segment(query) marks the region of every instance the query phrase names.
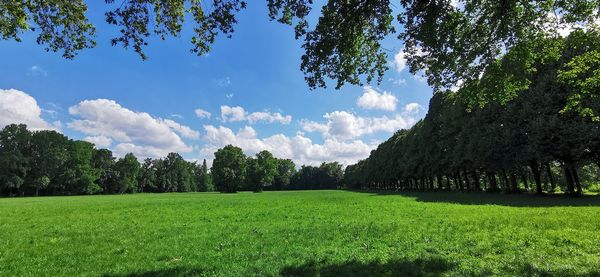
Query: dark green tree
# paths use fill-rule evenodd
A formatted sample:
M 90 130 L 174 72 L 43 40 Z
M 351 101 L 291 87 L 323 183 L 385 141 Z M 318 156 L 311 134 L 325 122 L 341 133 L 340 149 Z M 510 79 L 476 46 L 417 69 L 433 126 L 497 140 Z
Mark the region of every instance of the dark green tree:
M 246 173 L 246 157 L 241 148 L 232 145 L 228 145 L 214 153 L 215 157 L 211 170 L 215 187 L 218 191 L 232 193 L 237 192 L 243 184 Z

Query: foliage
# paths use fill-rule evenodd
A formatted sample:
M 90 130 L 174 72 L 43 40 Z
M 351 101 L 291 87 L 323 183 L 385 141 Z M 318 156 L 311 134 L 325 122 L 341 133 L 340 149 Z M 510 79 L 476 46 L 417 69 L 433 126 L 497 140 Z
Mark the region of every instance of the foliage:
M 241 187 L 245 179 L 246 171 L 246 157 L 241 148 L 232 145 L 228 145 L 214 153 L 215 158 L 211 170 L 215 187 L 218 191 L 232 193 L 237 192 Z
M 373 151 L 369 158 L 346 168 L 345 185 L 354 188 L 389 190 L 478 190 L 514 192 L 525 190 L 540 193 L 544 191 L 554 192 L 559 184 L 562 190 L 570 194 L 581 194 L 588 184 L 600 178 L 597 174 L 590 179 L 582 178 L 580 171 L 583 166 L 594 164 L 600 166 L 598 157 L 599 123 L 592 117 L 569 108 L 574 95 L 585 95 L 590 100 L 597 96 L 598 91 L 586 95 L 570 86 L 561 85 L 560 75 L 572 59 L 585 54 L 587 50 L 595 48 L 600 38 L 593 32 L 576 31 L 566 38 L 543 38 L 518 45 L 487 69 L 479 80 L 470 82 L 456 93 L 445 91 L 436 93 L 431 100 L 428 113 L 424 119 L 408 131 L 400 131 Z M 473 95 L 489 104 L 472 103 Z M 556 177 L 555 168 L 561 169 L 565 174 Z M 491 97 L 496 101 L 486 101 L 485 97 Z M 595 105 L 595 101 L 587 101 L 588 104 Z
M 336 80 L 336 89 L 346 84 L 364 84 L 376 79 L 380 82 L 388 67 L 388 49 L 384 49 L 381 42 L 395 33 L 401 41 L 412 74 L 424 73 L 430 85 L 438 90 L 478 79 L 485 69 L 495 64 L 498 57 L 519 45 L 543 37 L 557 37 L 565 26 L 577 24 L 583 29 L 597 28 L 600 15 L 600 0 L 562 0 L 527 1 L 515 0 L 501 1 L 401 0 L 398 6 L 388 0 L 374 0 L 326 1 L 316 17 L 311 16 L 315 3 L 311 0 L 267 0 L 269 19 L 294 27 L 296 39 L 302 39 L 305 52 L 302 56 L 301 69 L 310 88 L 325 87 L 327 79 Z M 104 17 L 107 23 L 119 28 L 119 35 L 111 40 L 112 44 L 132 48 L 143 59 L 147 58 L 143 50 L 152 35 L 162 39 L 179 36 L 186 20 L 192 19 L 195 35 L 191 38 L 192 52 L 200 55 L 207 54 L 219 33 L 231 37 L 237 22 L 237 14 L 247 7 L 247 2 L 240 0 L 214 0 L 210 1 L 188 0 L 127 0 L 121 1 L 105 0 L 108 7 Z M 54 0 L 24 1 L 0 1 L 0 31 L 2 38 L 20 41 L 20 33 L 30 29 L 38 32 L 38 43 L 48 45 L 46 49 L 52 51 L 64 51 L 63 56 L 73 58 L 78 50 L 95 46 L 94 35 L 95 29 L 85 16 L 87 5 L 81 0 L 64 2 Z M 590 74 L 580 71 L 595 65 L 595 53 L 574 60 L 571 75 Z M 584 90 L 592 89 L 595 83 L 591 77 Z M 398 35 L 394 27 L 398 22 L 402 28 Z M 570 83 L 571 77 L 565 75 L 565 82 Z M 310 18 L 317 19 L 312 28 Z M 571 103 L 577 103 L 577 98 L 573 98 Z M 395 10 L 402 10 L 395 16 Z M 588 113 L 588 106 L 582 111 Z

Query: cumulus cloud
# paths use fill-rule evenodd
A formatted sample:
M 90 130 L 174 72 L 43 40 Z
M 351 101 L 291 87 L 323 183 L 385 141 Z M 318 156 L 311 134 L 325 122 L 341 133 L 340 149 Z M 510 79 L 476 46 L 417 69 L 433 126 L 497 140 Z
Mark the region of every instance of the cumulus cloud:
M 403 48 L 397 54 L 395 54 L 393 62 L 395 68 L 397 72 L 401 72 L 406 68 L 406 64 L 407 62 L 405 57 L 406 55 Z
M 362 136 L 379 132 L 383 132 L 392 133 L 400 129 L 406 129 L 412 127 L 417 121 L 417 114 L 422 107 L 416 103 L 412 103 L 405 106 L 403 111 L 391 117 L 386 116 L 378 117 L 362 117 L 346 111 L 336 111 L 323 115 L 327 122 L 306 121 L 308 120 L 301 121 L 301 125 L 304 131 L 309 132 L 317 132 L 322 134 L 325 139 L 331 139 L 343 141 L 357 138 Z
M 104 136 L 88 136 L 84 138 L 83 139 L 83 140 L 94 144 L 97 148 L 107 148 L 111 146 L 112 144 L 112 139 Z
M 30 130 L 40 130 L 44 129 L 51 130 L 58 130 L 60 126 L 60 122 L 55 122 L 51 124 L 41 118 L 42 110 L 38 105 L 37 101 L 31 96 L 24 92 L 14 89 L 10 89 L 6 90 L 0 89 L 0 128 L 10 124 L 26 124 Z
M 224 122 L 237 122 L 246 121 L 252 124 L 262 121 L 269 123 L 273 123 L 275 122 L 283 124 L 289 124 L 293 118 L 289 115 L 282 115 L 281 113 L 259 112 L 248 113 L 245 109 L 239 106 L 233 107 L 222 105 L 221 108 L 221 120 Z
M 351 164 L 367 157 L 372 149 L 377 146 L 377 142 L 368 144 L 360 140 L 356 140 L 348 142 L 342 142 L 335 140 L 327 139 L 321 144 L 314 143 L 308 138 L 299 133 L 292 137 L 279 134 L 264 138 L 258 138 L 256 132 L 252 127 L 246 126 L 238 130 L 237 133 L 227 127 L 221 126 L 217 127 L 210 125 L 205 125 L 204 128 L 206 132 L 205 138 L 206 142 L 205 146 L 199 150 L 203 156 L 211 160 L 215 151 L 226 145 L 231 144 L 242 148 L 247 155 L 252 155 L 266 149 L 278 157 L 291 159 L 298 165 L 306 164 L 311 165 L 317 165 L 323 162 L 330 161 L 338 161 L 344 164 Z
M 375 109 L 387 111 L 392 111 L 396 110 L 398 100 L 395 96 L 390 93 L 385 91 L 381 93 L 378 92 L 370 86 L 363 87 L 363 92 L 362 96 L 358 98 L 357 103 L 358 106 L 364 109 Z
M 189 153 L 193 148 L 185 144 L 179 135 L 193 139 L 199 137 L 199 133 L 188 127 L 168 119 L 155 118 L 144 112 L 135 112 L 123 107 L 113 100 L 102 99 L 85 100 L 69 108 L 69 113 L 80 118 L 68 123 L 68 127 L 81 132 L 89 136 L 89 141 L 93 137 L 105 137 L 101 139 L 93 139 L 101 143 L 110 140 L 117 143 L 113 150 L 117 155 L 122 156 L 130 151 L 140 158 L 149 157 L 162 157 L 170 152 Z
M 196 116 L 201 119 L 205 118 L 209 118 L 211 117 L 211 113 L 205 110 L 199 108 L 195 110 L 195 112 Z

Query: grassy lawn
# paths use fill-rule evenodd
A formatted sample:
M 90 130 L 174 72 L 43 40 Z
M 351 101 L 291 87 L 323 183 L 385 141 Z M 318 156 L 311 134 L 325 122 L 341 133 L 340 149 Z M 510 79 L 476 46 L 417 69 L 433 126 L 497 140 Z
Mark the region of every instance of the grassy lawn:
M 320 276 L 485 275 L 600 275 L 600 198 L 577 199 L 515 195 L 443 193 L 377 194 L 342 191 L 299 191 L 231 194 L 205 193 L 157 194 L 23 198 L 0 199 L 0 276 L 135 276 L 212 275 L 243 276 Z

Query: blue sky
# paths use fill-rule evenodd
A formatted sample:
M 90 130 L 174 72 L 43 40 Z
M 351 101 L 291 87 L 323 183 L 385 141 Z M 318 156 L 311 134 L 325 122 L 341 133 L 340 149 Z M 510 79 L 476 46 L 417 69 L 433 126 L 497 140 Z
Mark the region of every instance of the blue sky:
M 238 24 L 232 38 L 218 37 L 209 55 L 198 57 L 190 52 L 191 22 L 187 21 L 182 36 L 162 41 L 153 38 L 145 51 L 149 59 L 143 62 L 135 52 L 110 45 L 110 39 L 117 29 L 104 23 L 103 14 L 107 7 L 99 1 L 90 2 L 88 15 L 97 28 L 97 48 L 82 50 L 74 60 L 66 60 L 58 53 L 46 52 L 35 41 L 35 33 L 23 34 L 23 42 L 0 41 L 0 127 L 13 122 L 27 123 L 35 129 L 55 129 L 72 138 L 88 140 L 114 151 L 117 156 L 131 151 L 139 157 L 157 157 L 174 150 L 191 160 L 206 158 L 210 160 L 214 151 L 225 143 L 238 144 L 250 155 L 264 148 L 281 157 L 292 158 L 298 163 L 314 164 L 333 159 L 348 163 L 367 157 L 369 151 L 399 128 L 406 128 L 424 116 L 432 90 L 421 80 L 414 77 L 395 60 L 403 42 L 393 37 L 385 41 L 384 46 L 389 52 L 390 69 L 381 84 L 374 83 L 367 87 L 345 85 L 341 90 L 330 88 L 310 91 L 300 70 L 301 41 L 294 40 L 293 28 L 268 20 L 266 4 L 261 1 L 252 2 L 238 16 Z M 212 115 L 200 117 L 195 113 L 199 108 Z

